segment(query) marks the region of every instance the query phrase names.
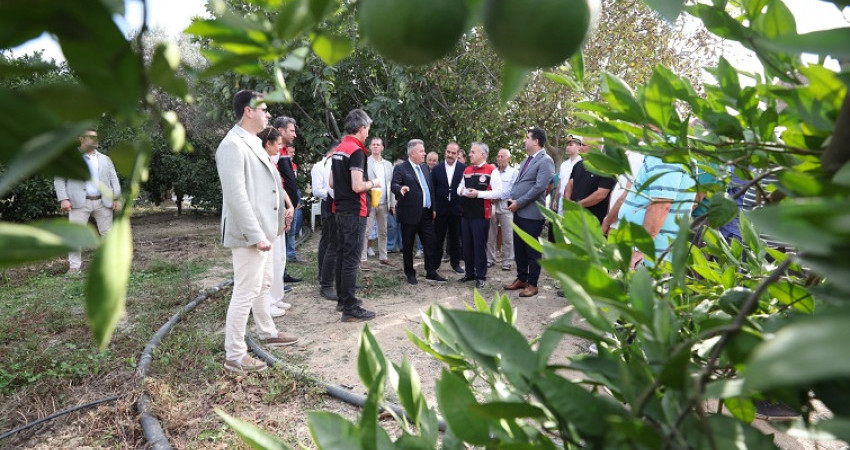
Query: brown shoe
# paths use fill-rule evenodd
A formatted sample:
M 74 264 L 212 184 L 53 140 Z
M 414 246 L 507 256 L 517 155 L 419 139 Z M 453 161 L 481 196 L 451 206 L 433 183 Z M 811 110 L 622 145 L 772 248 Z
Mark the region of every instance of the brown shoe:
M 262 341 L 266 346 L 271 347 L 289 346 L 297 342 L 299 338 L 295 336 L 287 334 L 283 332 L 279 332 L 277 336 L 270 338 L 262 340 Z
M 260 372 L 266 370 L 267 366 L 265 362 L 255 359 L 248 355 L 244 355 L 240 361 L 231 361 L 229 360 L 224 363 L 224 368 L 229 371 L 237 373 Z
M 521 297 L 529 297 L 536 296 L 538 293 L 538 289 L 536 286 L 532 285 L 527 285 L 525 289 L 518 295 Z
M 391 267 L 395 267 L 394 266 L 388 259 L 383 259 L 379 261 L 380 263 L 380 264 Z
M 370 271 L 371 269 L 368 262 L 366 261 L 361 261 L 359 266 L 361 271 Z
M 516 279 L 513 283 L 504 286 L 505 291 L 506 290 L 517 290 L 522 289 L 527 287 L 527 283 L 518 279 Z

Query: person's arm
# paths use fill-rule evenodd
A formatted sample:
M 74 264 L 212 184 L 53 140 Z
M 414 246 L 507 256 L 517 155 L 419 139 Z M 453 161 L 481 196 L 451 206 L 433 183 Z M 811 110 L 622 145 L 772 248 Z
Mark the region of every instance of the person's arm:
M 59 177 L 54 177 L 54 188 L 56 193 L 57 199 L 60 203 L 60 207 L 63 211 L 68 212 L 72 209 L 72 206 L 67 193 L 67 178 Z
M 404 184 L 404 177 L 402 171 L 404 170 L 403 165 L 408 163 L 405 162 L 398 165 L 394 168 L 393 173 L 391 185 L 391 190 L 394 194 L 398 195 L 403 196 L 408 192 L 410 188 Z
M 461 179 L 456 192 L 458 196 L 465 196 L 465 177 L 461 177 Z
M 285 231 L 289 231 L 291 226 L 292 221 L 294 217 L 294 212 L 295 208 L 293 206 L 290 198 L 284 189 L 283 194 L 284 204 L 286 209 L 285 216 Z
M 571 200 L 572 192 L 574 184 L 572 178 L 570 178 L 565 187 L 564 192 L 563 198 L 569 200 Z
M 672 200 L 665 198 L 652 198 L 650 203 L 647 207 L 645 214 L 643 226 L 653 240 L 660 231 L 672 207 Z M 634 270 L 637 264 L 644 258 L 643 253 L 636 249 L 633 252 L 630 264 L 630 268 Z
M 321 199 L 326 199 L 328 195 L 328 191 L 322 178 L 323 176 L 321 162 L 315 164 L 311 170 L 311 187 L 313 195 Z
M 611 191 L 611 189 L 603 188 L 600 187 L 595 191 L 591 194 L 583 199 L 576 202 L 581 206 L 587 208 L 594 206 L 603 201 L 608 195 Z
M 552 180 L 554 175 L 554 162 L 546 155 L 541 155 L 534 158 L 543 158 L 543 161 L 540 161 L 540 166 L 537 170 L 535 184 L 518 198 L 516 198 L 509 209 L 513 212 L 525 207 L 540 198 L 545 191 Z M 517 205 L 515 209 L 511 209 L 513 205 Z M 531 170 L 530 168 L 525 170 Z
M 498 170 L 494 170 L 491 174 L 490 183 L 490 189 L 481 191 L 475 191 L 475 197 L 485 199 L 499 199 L 501 195 L 502 189 L 502 184 L 500 174 Z
M 113 204 L 112 205 L 113 210 L 117 210 L 121 208 L 121 203 L 119 199 L 121 195 L 121 187 L 114 164 L 110 157 L 105 157 L 107 164 L 107 170 L 109 185 L 109 187 L 112 193 Z
M 609 232 L 611 227 L 618 219 L 620 210 L 623 204 L 628 193 L 632 186 L 632 182 L 630 180 L 626 187 L 624 192 L 618 198 L 614 205 L 612 205 L 608 213 L 603 220 L 602 227 L 603 235 L 607 236 Z

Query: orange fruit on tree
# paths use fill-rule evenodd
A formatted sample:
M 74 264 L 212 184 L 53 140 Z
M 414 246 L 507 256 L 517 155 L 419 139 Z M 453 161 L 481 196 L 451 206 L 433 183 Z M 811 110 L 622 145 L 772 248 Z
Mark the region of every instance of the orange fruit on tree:
M 510 62 L 529 67 L 550 67 L 560 64 L 580 49 L 600 9 L 599 0 L 485 0 L 484 9 L 484 26 L 487 37 L 498 54 Z
M 465 0 L 359 0 L 358 21 L 361 33 L 378 53 L 396 62 L 407 65 L 421 65 L 435 61 L 449 52 L 463 34 L 469 13 Z

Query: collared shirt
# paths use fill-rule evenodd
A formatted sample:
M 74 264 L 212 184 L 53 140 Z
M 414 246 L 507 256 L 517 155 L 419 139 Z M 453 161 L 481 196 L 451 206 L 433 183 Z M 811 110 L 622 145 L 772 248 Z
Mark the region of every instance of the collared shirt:
M 563 216 L 563 198 L 566 187 L 570 179 L 573 169 L 578 162 L 582 160 L 582 156 L 578 155 L 574 160 L 568 158 L 561 164 L 558 177 L 559 177 L 558 193 L 561 200 L 558 205 L 558 214 Z
M 381 180 L 381 186 L 377 189 L 381 189 L 381 198 L 379 204 L 387 204 L 388 193 L 386 183 L 386 177 L 384 163 L 384 159 L 376 160 L 370 157 L 369 162 L 370 167 L 372 167 L 377 179 Z
M 695 185 L 695 181 L 681 164 L 665 163 L 659 158 L 654 156 L 646 156 L 635 178 L 634 184 L 628 193 L 620 210 L 618 220 L 623 218 L 632 223 L 643 226 L 647 208 L 653 198 L 668 199 L 672 201 L 671 208 L 659 232 L 654 239 L 656 256 L 660 255 L 669 248 L 671 242 L 676 236 L 679 230 L 677 216 L 690 215 L 695 195 L 691 188 Z M 667 252 L 667 259 L 672 256 Z M 645 186 L 648 181 L 652 181 L 649 185 Z
M 314 164 L 311 170 L 312 190 L 313 195 L 325 201 L 330 196 L 332 199 L 332 190 L 329 185 L 330 167 L 331 157 L 326 157 Z
M 453 175 L 457 164 L 456 160 L 455 163 L 450 165 L 446 161 L 445 166 L 446 170 L 447 178 L 449 185 L 452 183 Z
M 98 179 L 99 163 L 96 150 L 90 154 L 86 153 L 82 155 L 87 165 L 91 176 L 90 180 L 86 181 L 85 186 L 87 196 L 100 196 L 101 192 L 95 183 Z
M 499 198 L 493 200 L 494 213 L 503 214 L 509 212 L 507 209 L 507 200 L 510 199 L 512 187 L 518 175 L 518 170 L 510 166 L 508 166 L 503 170 L 497 166 L 502 186 L 502 193 Z
M 499 170 L 494 170 L 489 176 L 489 190 L 479 190 L 477 198 L 484 199 L 499 199 L 503 194 L 503 184 Z M 457 190 L 457 194 L 462 197 L 466 198 L 464 194 L 466 183 L 465 177 L 463 176 Z M 473 167 L 479 169 L 486 164 L 486 162 Z

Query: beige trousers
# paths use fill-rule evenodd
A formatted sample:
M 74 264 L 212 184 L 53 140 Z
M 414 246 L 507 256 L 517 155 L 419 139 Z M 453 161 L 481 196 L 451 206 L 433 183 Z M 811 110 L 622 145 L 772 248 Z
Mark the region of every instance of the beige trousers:
M 104 206 L 101 199 L 93 200 L 87 199 L 84 206 L 79 208 L 72 208 L 69 214 L 69 222 L 86 224 L 93 215 L 95 219 L 99 233 L 102 237 L 110 230 L 113 220 L 113 210 Z M 82 264 L 81 253 L 77 252 L 73 252 L 69 254 L 69 269 L 80 269 Z
M 387 224 L 389 211 L 387 203 L 383 203 L 372 209 L 367 217 L 367 221 L 363 249 L 361 255 L 361 261 L 366 261 L 367 257 L 368 237 L 370 234 L 374 223 L 377 217 L 378 225 L 377 235 L 378 237 L 378 253 L 380 261 L 388 259 L 387 248 Z
M 232 256 L 234 276 L 234 286 L 226 317 L 225 340 L 225 355 L 227 360 L 234 361 L 240 361 L 247 353 L 245 337 L 249 312 L 253 312 L 253 316 L 259 338 L 264 340 L 278 335 L 278 331 L 271 317 L 268 303 L 266 298 L 272 283 L 273 269 L 273 259 L 271 251 L 263 252 L 252 246 L 232 248 Z
M 512 226 L 513 220 L 513 215 L 510 211 L 505 213 L 493 213 L 490 220 L 490 224 L 487 247 L 487 257 L 488 263 L 495 263 L 497 259 L 496 243 L 497 239 L 498 229 L 501 225 L 502 231 L 503 266 L 513 263 L 514 259 L 513 230 Z

